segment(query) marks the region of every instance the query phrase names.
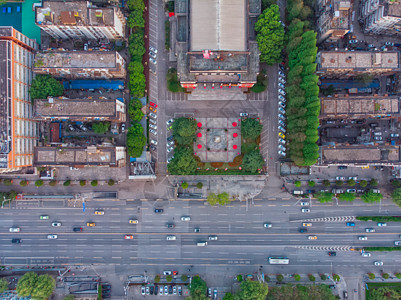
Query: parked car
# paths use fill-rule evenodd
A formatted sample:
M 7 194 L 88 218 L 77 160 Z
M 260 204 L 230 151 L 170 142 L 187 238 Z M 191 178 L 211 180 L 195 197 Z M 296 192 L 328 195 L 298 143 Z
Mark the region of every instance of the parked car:
M 285 75 L 282 71 L 278 71 L 278 75 L 284 77 L 285 77 Z
M 385 46 L 394 46 L 394 43 L 390 42 L 385 42 Z
M 278 85 L 280 87 L 284 89 L 285 88 L 284 84 L 279 82 Z
M 126 128 L 126 124 L 124 122 L 121 126 L 121 132 L 124 133 Z
M 153 102 L 149 102 L 149 105 L 155 108 L 156 108 L 159 106 Z M 157 52 L 158 51 L 154 52 L 157 53 Z
M 375 45 L 373 44 L 369 44 L 368 47 L 371 48 L 375 48 Z
M 347 193 L 356 193 L 356 189 L 347 189 Z
M 397 133 L 393 133 L 389 135 L 392 137 L 399 137 L 399 134 Z
M 141 295 L 145 296 L 144 295 L 146 294 L 145 289 L 145 288 L 143 285 L 141 288 Z
M 279 130 L 285 133 L 286 133 L 286 129 L 279 125 L 278 128 Z
M 279 152 L 278 150 L 278 154 L 282 156 L 286 156 L 286 153 L 280 150 Z
M 287 112 L 281 107 L 279 107 L 278 110 L 280 113 L 284 114 Z
M 153 51 L 149 51 L 149 55 L 155 59 L 157 58 L 156 52 L 155 54 Z
M 279 103 L 278 101 L 279 106 L 283 107 L 284 109 L 286 107 L 286 103 L 285 105 L 284 103 L 280 101 Z
M 279 143 L 285 144 L 286 143 L 284 139 L 280 138 L 278 140 Z
M 283 95 L 278 95 L 278 99 L 285 103 L 286 101 L 285 97 L 281 96 Z
M 157 135 L 157 131 L 153 129 L 149 129 L 149 132 L 153 134 L 153 135 Z
M 170 119 L 166 122 L 167 127 L 168 126 L 171 125 L 174 121 L 174 119 L 172 118 Z
M 150 57 L 149 56 L 149 60 L 152 64 L 156 64 L 157 62 L 154 58 Z
M 285 120 L 287 118 L 282 114 L 278 114 L 278 117 L 281 119 Z
M 152 139 L 150 142 L 152 144 L 156 146 L 158 144 L 157 141 L 156 141 Z
M 286 92 L 282 89 L 278 89 L 278 92 L 284 96 L 286 95 Z
M 355 40 L 349 40 L 349 44 L 354 44 L 358 43 L 358 40 L 354 39 Z
M 249 113 L 243 112 L 239 114 L 241 118 L 242 117 L 248 117 L 249 115 Z
M 157 130 L 157 126 L 152 124 L 149 124 L 149 127 L 155 130 Z
M 286 149 L 283 145 L 279 145 L 278 148 L 283 151 L 286 151 Z
M 157 150 L 157 147 L 153 145 L 150 145 L 150 150 L 155 151 Z
M 342 181 L 346 180 L 346 178 L 342 176 L 338 176 L 337 175 L 336 180 Z
M 279 132 L 278 135 L 280 138 L 285 139 L 285 135 L 281 132 Z
M 174 150 L 174 147 L 168 147 L 167 149 L 167 153 L 169 153 Z
M 157 54 L 158 50 L 155 48 L 151 46 L 149 46 L 149 50 L 152 51 Z
M 153 113 L 149 113 L 149 116 L 152 118 L 156 119 L 157 117 L 157 115 Z
M 286 80 L 282 77 L 278 77 L 278 81 L 284 84 L 286 83 Z
M 278 120 L 278 123 L 283 126 L 286 126 L 286 123 L 282 120 Z

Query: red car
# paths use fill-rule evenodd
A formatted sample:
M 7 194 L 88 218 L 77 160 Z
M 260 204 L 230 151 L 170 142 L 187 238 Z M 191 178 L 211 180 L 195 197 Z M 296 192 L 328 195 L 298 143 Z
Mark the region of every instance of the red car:
M 173 271 L 173 275 L 178 275 L 178 271 Z
M 124 238 L 127 239 L 133 239 L 133 235 L 125 235 Z
M 149 102 L 149 105 L 155 108 L 159 107 L 158 106 L 158 105 L 152 102 Z

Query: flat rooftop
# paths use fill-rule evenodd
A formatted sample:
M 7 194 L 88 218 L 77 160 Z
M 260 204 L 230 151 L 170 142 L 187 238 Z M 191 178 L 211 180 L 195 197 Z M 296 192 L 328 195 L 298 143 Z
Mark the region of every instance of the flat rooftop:
M 101 147 L 91 146 L 84 148 L 70 148 L 66 147 L 60 149 L 56 147 L 35 147 L 34 156 L 34 164 L 37 165 L 107 165 L 116 165 L 116 149 L 113 147 Z
M 78 25 L 83 26 L 88 25 L 93 26 L 114 25 L 114 8 L 106 8 L 90 7 L 92 3 L 85 1 L 42 1 L 42 7 L 36 7 L 36 24 L 50 25 L 55 24 L 59 25 L 74 26 Z
M 118 66 L 116 57 L 117 51 L 63 51 L 53 52 L 41 52 L 36 54 L 35 59 L 34 69 L 49 68 L 61 68 L 66 69 L 73 68 L 77 68 L 81 69 L 86 68 L 94 68 L 98 69 L 111 68 L 115 68 Z
M 351 115 L 363 115 L 370 114 L 374 115 L 393 114 L 399 114 L 399 98 L 396 96 L 351 96 L 349 97 L 321 97 L 321 115 L 331 115 L 331 116 L 348 114 Z
M 246 16 L 247 12 L 245 0 L 190 0 L 191 10 L 190 21 L 191 51 L 213 50 L 242 51 L 246 51 Z
M 389 4 L 387 5 L 388 13 L 389 16 L 400 17 L 401 17 L 401 3 L 394 2 L 394 3 Z
M 320 68 L 327 69 L 395 69 L 399 69 L 399 52 L 380 52 L 358 51 L 348 51 L 344 52 L 332 51 L 321 51 L 318 55 L 318 61 Z
M 190 72 L 198 72 L 202 71 L 217 72 L 225 72 L 229 71 L 246 72 L 248 68 L 248 54 L 238 54 L 222 53 L 216 54 L 211 55 L 209 59 L 205 59 L 202 54 L 188 54 L 189 62 L 189 68 Z
M 108 99 L 75 99 L 53 98 L 37 100 L 35 99 L 34 112 L 35 117 L 82 117 L 113 117 L 117 115 L 116 108 L 116 100 Z
M 326 147 L 322 147 L 322 159 L 321 157 L 323 163 L 350 162 L 360 163 L 381 162 L 400 162 L 399 150 L 399 146 L 385 146 L 380 148 L 375 146 L 370 147 L 364 146 L 345 146 L 343 147 L 338 147 L 334 148 Z

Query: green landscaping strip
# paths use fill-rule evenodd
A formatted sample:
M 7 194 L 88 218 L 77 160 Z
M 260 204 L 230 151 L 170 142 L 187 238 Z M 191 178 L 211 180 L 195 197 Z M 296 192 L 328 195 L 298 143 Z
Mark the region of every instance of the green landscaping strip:
M 370 221 L 381 222 L 386 221 L 397 222 L 401 222 L 401 216 L 359 216 L 355 218 L 360 221 Z
M 378 251 L 382 252 L 387 251 L 401 251 L 401 247 L 364 247 L 364 251 L 369 252 Z

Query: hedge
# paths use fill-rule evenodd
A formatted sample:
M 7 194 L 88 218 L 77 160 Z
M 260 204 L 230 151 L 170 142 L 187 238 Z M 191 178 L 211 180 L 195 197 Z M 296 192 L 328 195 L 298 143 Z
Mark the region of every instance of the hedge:
M 373 251 L 377 251 L 381 252 L 388 251 L 401 251 L 401 247 L 364 247 L 364 251 L 368 251 L 366 252 Z
M 359 216 L 355 218 L 360 221 L 367 221 L 384 222 L 386 221 L 391 222 L 401 222 L 401 216 Z

